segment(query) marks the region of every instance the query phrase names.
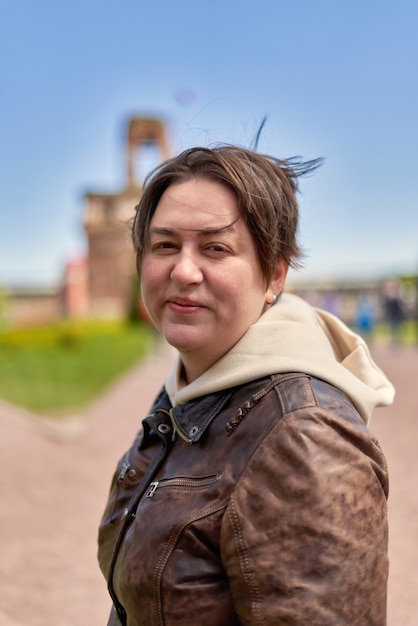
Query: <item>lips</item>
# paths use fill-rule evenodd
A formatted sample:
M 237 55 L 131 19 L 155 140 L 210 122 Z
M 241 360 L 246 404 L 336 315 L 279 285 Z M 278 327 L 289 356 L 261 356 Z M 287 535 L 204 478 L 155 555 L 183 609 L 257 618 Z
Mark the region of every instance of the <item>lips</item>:
M 194 313 L 203 309 L 206 308 L 203 304 L 197 301 L 185 298 L 175 297 L 167 300 L 167 303 L 171 310 L 177 313 L 181 314 L 185 314 Z

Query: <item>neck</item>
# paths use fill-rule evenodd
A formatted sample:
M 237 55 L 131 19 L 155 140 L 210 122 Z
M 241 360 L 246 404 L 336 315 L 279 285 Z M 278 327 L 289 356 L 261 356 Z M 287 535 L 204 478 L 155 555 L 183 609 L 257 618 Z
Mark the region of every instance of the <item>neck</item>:
M 198 378 L 223 356 L 219 354 L 211 359 L 206 356 L 188 353 L 179 352 L 180 357 L 181 367 L 180 378 L 184 385 L 188 385 Z

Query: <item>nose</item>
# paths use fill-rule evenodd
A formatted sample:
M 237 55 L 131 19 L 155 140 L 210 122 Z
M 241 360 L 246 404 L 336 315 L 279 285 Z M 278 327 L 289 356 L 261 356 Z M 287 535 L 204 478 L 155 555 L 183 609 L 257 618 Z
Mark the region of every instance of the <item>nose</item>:
M 198 284 L 203 281 L 203 273 L 196 256 L 189 252 L 182 251 L 175 257 L 175 261 L 170 276 L 172 280 L 183 286 Z

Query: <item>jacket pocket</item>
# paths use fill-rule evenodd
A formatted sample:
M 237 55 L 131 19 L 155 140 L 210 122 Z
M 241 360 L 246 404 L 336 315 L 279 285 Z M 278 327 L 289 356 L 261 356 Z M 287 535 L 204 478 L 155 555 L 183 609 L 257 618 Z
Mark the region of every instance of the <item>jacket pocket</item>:
M 203 488 L 212 485 L 221 479 L 222 473 L 218 474 L 213 474 L 198 476 L 194 476 L 190 477 L 186 476 L 180 476 L 151 482 L 148 489 L 145 494 L 147 498 L 152 498 L 158 489 L 170 489 L 193 490 Z

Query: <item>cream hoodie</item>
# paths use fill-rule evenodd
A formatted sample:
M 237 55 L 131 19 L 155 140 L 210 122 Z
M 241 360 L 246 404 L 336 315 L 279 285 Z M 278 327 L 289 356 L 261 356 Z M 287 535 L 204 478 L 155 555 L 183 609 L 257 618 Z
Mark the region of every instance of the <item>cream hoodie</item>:
M 343 391 L 352 401 L 367 425 L 374 407 L 392 403 L 394 396 L 394 388 L 378 366 L 373 361 L 367 346 L 361 337 L 354 333 L 342 322 L 332 314 L 313 307 L 297 296 L 284 293 L 275 305 L 268 309 L 234 346 L 218 361 L 198 378 L 186 386 L 180 386 L 179 377 L 181 363 L 178 356 L 166 382 L 166 388 L 173 405 L 182 405 L 197 397 L 243 384 L 271 374 L 290 372 L 299 372 L 309 374 L 328 382 Z

